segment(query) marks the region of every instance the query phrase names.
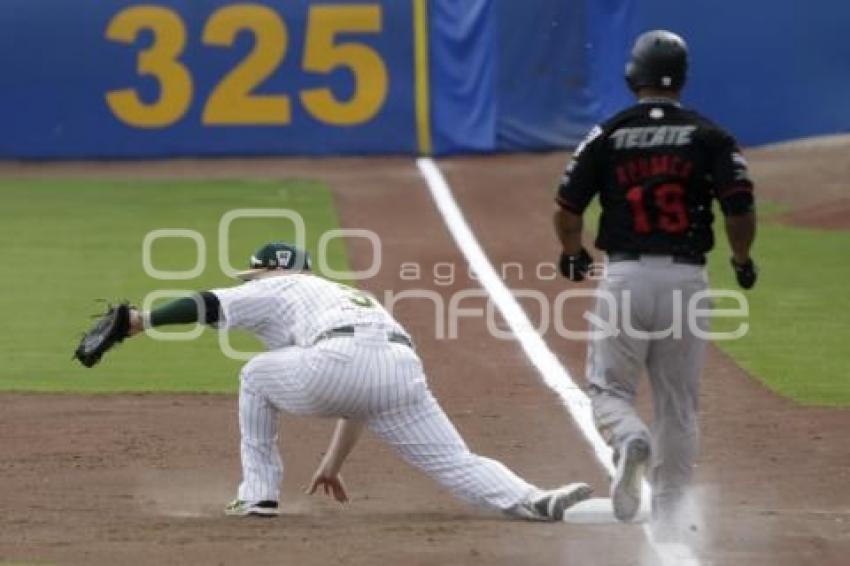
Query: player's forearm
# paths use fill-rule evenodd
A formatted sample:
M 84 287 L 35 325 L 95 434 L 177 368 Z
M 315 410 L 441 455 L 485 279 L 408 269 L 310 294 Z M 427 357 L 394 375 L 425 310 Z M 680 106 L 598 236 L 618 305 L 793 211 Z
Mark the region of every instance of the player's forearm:
M 146 328 L 177 324 L 189 324 L 201 321 L 207 324 L 214 324 L 219 320 L 220 312 L 220 306 L 217 297 L 211 292 L 205 291 L 200 293 L 171 301 L 149 312 L 142 312 L 131 316 L 131 322 L 130 335 L 137 334 Z
M 336 426 L 328 451 L 324 458 L 323 467 L 327 473 L 334 475 L 339 472 L 344 462 L 359 439 L 365 423 L 361 420 L 351 419 L 339 419 Z
M 750 257 L 750 250 L 755 238 L 756 230 L 756 220 L 754 211 L 739 215 L 727 216 L 725 220 L 725 226 L 728 239 L 734 260 L 740 264 L 745 263 Z
M 582 250 L 582 241 L 583 217 L 564 209 L 559 209 L 555 211 L 554 222 L 556 233 L 561 243 L 564 253 L 568 255 L 577 255 Z

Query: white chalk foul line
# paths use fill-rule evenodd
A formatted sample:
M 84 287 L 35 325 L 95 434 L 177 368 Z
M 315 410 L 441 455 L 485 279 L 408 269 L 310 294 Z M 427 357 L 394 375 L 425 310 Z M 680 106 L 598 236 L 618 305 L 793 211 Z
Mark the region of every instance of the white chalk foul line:
M 520 344 L 529 359 L 539 372 L 545 384 L 558 395 L 582 434 L 592 447 L 598 461 L 611 477 L 615 472 L 612 460 L 612 451 L 599 434 L 594 424 L 590 401 L 586 394 L 578 387 L 564 366 L 547 346 L 522 308 L 493 267 L 466 221 L 447 182 L 435 162 L 429 158 L 419 158 L 417 165 L 426 182 L 433 199 L 456 244 Z M 654 541 L 648 525 L 644 525 L 643 530 L 650 544 L 664 566 L 699 566 L 700 562 L 688 546 L 681 544 L 659 544 Z M 645 496 L 648 492 L 648 486 L 644 483 L 643 490 Z

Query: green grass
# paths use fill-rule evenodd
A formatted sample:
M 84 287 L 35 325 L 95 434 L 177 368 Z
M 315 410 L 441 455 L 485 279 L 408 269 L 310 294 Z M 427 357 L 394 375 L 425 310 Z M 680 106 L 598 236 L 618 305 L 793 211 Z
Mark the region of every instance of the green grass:
M 205 330 L 201 338 L 192 342 L 158 342 L 146 338 L 129 340 L 93 369 L 84 369 L 70 359 L 80 333 L 91 323 L 87 316 L 102 310 L 95 298 L 140 300 L 154 289 L 196 290 L 234 284 L 218 267 L 217 227 L 223 213 L 236 208 L 287 208 L 301 212 L 306 224 L 308 249 L 313 252 L 321 233 L 339 226 L 329 190 L 324 185 L 310 181 L 202 181 L 0 180 L 0 262 L 5 270 L 0 304 L 7 328 L 0 336 L 4 362 L 0 372 L 0 390 L 105 392 L 114 391 L 235 391 L 240 362 L 226 358 L 219 349 L 216 332 Z M 751 309 L 749 334 L 739 340 L 716 343 L 745 369 L 778 393 L 807 405 L 850 406 L 850 358 L 845 349 L 850 340 L 850 296 L 843 290 L 850 278 L 850 264 L 844 260 L 850 247 L 850 233 L 788 227 L 777 221 L 778 207 L 760 204 L 761 224 L 754 254 L 763 272 L 755 289 L 746 293 Z M 142 242 L 146 233 L 157 228 L 187 228 L 199 231 L 207 241 L 206 268 L 200 276 L 186 281 L 158 281 L 146 276 L 142 267 Z M 234 222 L 230 240 L 230 263 L 238 268 L 263 241 L 293 238 L 291 225 L 279 219 L 245 219 Z M 160 270 L 187 270 L 194 264 L 195 246 L 187 239 L 166 239 L 153 245 L 153 263 Z M 718 249 L 712 254 L 709 266 L 713 288 L 737 288 L 728 265 L 728 248 L 718 226 Z M 343 242 L 337 238 L 329 249 L 328 263 L 338 271 L 348 267 Z M 242 350 L 258 347 L 251 337 L 237 336 L 233 343 Z M 590 209 L 586 225 L 595 229 L 597 209 Z M 731 322 L 717 319 L 714 330 L 728 329 Z
M 94 369 L 86 369 L 70 359 L 81 332 L 91 323 L 87 315 L 102 312 L 104 305 L 93 302 L 95 298 L 142 300 L 148 292 L 159 289 L 193 290 L 228 286 L 236 283 L 221 272 L 218 259 L 218 225 L 223 213 L 236 208 L 285 208 L 298 211 L 305 220 L 308 249 L 315 254 L 316 244 L 323 231 L 339 227 L 329 188 L 314 181 L 188 181 L 0 180 L 0 261 L 4 270 L 0 308 L 5 320 L 0 345 L 5 357 L 0 373 L 0 390 L 107 392 L 112 391 L 186 391 L 235 392 L 240 362 L 226 358 L 219 349 L 217 333 L 208 329 L 194 342 L 164 342 L 141 338 L 128 341 L 109 354 Z M 193 280 L 159 281 L 145 275 L 142 262 L 142 241 L 149 231 L 162 228 L 185 228 L 200 231 L 206 242 L 206 270 Z M 282 219 L 240 219 L 233 223 L 229 240 L 230 262 L 236 269 L 245 266 L 249 255 L 266 241 L 293 239 L 293 226 Z M 152 249 L 152 263 L 159 270 L 188 270 L 195 264 L 195 246 L 189 239 L 157 240 Z M 337 270 L 345 270 L 348 264 L 342 239 L 333 240 L 328 250 L 328 265 Z M 234 345 L 240 349 L 258 347 L 252 336 L 234 336 Z
M 850 407 L 850 355 L 847 348 L 850 343 L 850 298 L 846 290 L 850 275 L 850 264 L 845 259 L 850 248 L 850 232 L 830 232 L 786 226 L 768 216 L 762 220 L 753 254 L 761 270 L 756 286 L 746 293 L 750 308 L 750 330 L 741 340 L 715 342 L 717 346 L 734 358 L 739 365 L 762 381 L 773 391 L 806 405 Z M 709 269 L 713 288 L 737 288 L 728 262 L 729 250 L 724 239 L 710 259 Z M 714 320 L 715 330 L 728 329 L 729 321 Z
M 850 277 L 850 263 L 846 260 L 850 246 L 850 232 L 807 229 L 782 224 L 779 219 L 783 209 L 775 204 L 762 202 L 759 206 L 759 228 L 753 255 L 760 268 L 759 280 L 753 289 L 745 292 L 750 310 L 748 333 L 742 339 L 714 342 L 743 368 L 775 392 L 804 405 L 850 407 L 850 355 L 847 348 L 850 343 L 850 295 L 845 291 Z M 722 217 L 714 224 L 718 244 L 709 257 L 709 273 L 713 289 L 739 289 L 728 262 L 730 252 L 722 226 Z M 713 332 L 730 331 L 737 327 L 741 320 L 715 318 L 712 324 Z M 586 215 L 586 226 L 592 230 L 596 228 L 599 211 L 596 201 Z M 717 307 L 732 307 L 731 303 L 719 301 Z

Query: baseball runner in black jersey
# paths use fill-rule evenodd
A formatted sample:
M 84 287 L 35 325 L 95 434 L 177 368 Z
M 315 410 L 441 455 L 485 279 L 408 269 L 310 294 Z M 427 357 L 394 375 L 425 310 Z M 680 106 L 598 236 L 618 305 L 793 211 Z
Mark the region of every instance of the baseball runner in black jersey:
M 581 243 L 582 213 L 598 193 L 602 212 L 595 246 L 607 254 L 604 278 L 601 282 L 594 312 L 601 320 L 614 321 L 615 331 L 591 339 L 588 349 L 587 374 L 595 419 L 601 434 L 614 448 L 617 471 L 612 484 L 612 496 L 616 518 L 625 521 L 633 520 L 640 506 L 642 480 L 646 472 L 652 491 L 653 530 L 660 536 L 676 536 L 681 526 L 678 513 L 698 449 L 697 407 L 700 375 L 704 361 L 708 321 L 704 317 L 689 325 L 688 306 L 706 290 L 705 255 L 714 247 L 712 201 L 718 200 L 733 253 L 731 263 L 740 285 L 747 290 L 755 284 L 757 270 L 749 254 L 755 232 L 753 188 L 746 164 L 733 137 L 696 112 L 682 107 L 678 99 L 687 71 L 687 48 L 681 37 L 667 31 L 652 31 L 639 36 L 626 69 L 626 79 L 639 102 L 594 128 L 576 150 L 558 188 L 555 227 L 563 248 L 559 266 L 563 275 L 576 282 L 585 278 L 593 260 Z M 651 430 L 633 408 L 638 379 L 646 368 L 653 393 L 654 415 Z M 667 332 L 681 326 L 681 332 Z

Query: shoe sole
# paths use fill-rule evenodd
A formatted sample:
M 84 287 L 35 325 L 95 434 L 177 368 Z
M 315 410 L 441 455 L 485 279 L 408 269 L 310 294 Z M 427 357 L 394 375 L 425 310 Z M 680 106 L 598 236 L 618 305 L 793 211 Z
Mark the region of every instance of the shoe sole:
M 565 511 L 580 502 L 588 499 L 592 496 L 593 490 L 589 485 L 582 483 L 574 483 L 566 486 L 560 490 L 564 492 L 553 496 L 548 510 L 548 514 L 551 519 L 555 521 L 563 521 Z
M 236 510 L 225 510 L 225 516 L 242 517 L 258 517 L 269 518 L 279 516 L 280 513 L 278 509 L 271 508 L 249 507 L 251 508 Z
M 640 508 L 641 498 L 642 481 L 645 474 L 649 458 L 649 444 L 642 440 L 634 440 L 629 442 L 624 456 L 621 460 L 615 482 L 612 488 L 612 495 L 614 514 L 619 521 L 626 522 L 631 521 L 637 514 Z

